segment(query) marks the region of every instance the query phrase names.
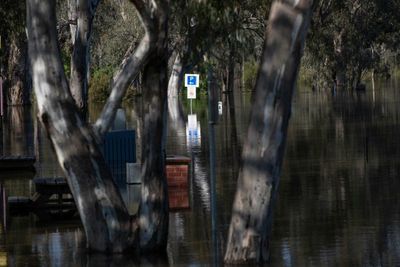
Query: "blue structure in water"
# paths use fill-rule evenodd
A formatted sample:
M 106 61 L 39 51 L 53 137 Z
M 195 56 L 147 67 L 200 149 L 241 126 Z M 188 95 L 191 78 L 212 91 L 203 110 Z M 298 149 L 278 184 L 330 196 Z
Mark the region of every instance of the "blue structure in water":
M 109 166 L 111 170 L 114 180 L 119 185 L 126 183 L 126 163 L 136 163 L 136 153 L 135 134 L 135 130 L 121 130 L 119 131 L 111 131 L 106 134 L 103 144 L 103 152 L 105 159 Z

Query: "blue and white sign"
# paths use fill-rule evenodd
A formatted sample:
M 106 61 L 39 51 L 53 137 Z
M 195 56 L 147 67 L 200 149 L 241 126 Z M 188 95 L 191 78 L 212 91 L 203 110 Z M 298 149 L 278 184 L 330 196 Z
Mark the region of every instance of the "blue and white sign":
M 199 87 L 199 74 L 185 74 L 185 87 Z

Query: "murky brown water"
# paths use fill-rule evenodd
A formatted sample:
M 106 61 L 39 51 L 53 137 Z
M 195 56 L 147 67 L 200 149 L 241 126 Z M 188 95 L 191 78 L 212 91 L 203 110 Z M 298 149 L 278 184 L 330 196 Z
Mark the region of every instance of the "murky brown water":
M 381 83 L 374 95 L 370 90 L 365 94 L 351 96 L 347 95 L 334 97 L 317 93 L 300 93 L 296 95 L 290 124 L 285 162 L 283 168 L 273 228 L 271 259 L 271 266 L 400 266 L 400 86 L 394 81 Z M 193 102 L 193 116 L 184 115 L 184 124 L 170 122 L 168 153 L 186 155 L 194 158 L 194 173 L 190 185 L 191 210 L 170 213 L 170 240 L 166 256 L 139 260 L 124 256 L 86 255 L 84 248 L 84 237 L 78 220 L 62 221 L 50 221 L 32 214 L 9 216 L 0 235 L 0 265 L 19 266 L 194 266 L 221 265 L 226 235 L 236 183 L 239 155 L 246 127 L 249 108 L 249 94 L 235 95 L 235 110 L 229 110 L 226 105 L 216 128 L 216 201 L 210 201 L 209 152 L 209 138 L 206 99 Z M 40 158 L 36 175 L 49 177 L 62 176 L 44 134 L 33 131 L 36 123 L 29 112 L 13 108 L 1 136 L 0 154 L 37 154 Z M 31 183 L 32 174 L 20 172 L 2 172 L 0 176 L 10 195 L 31 195 L 34 189 Z M 129 127 L 136 127 L 135 113 L 128 111 Z M 123 190 L 125 197 L 131 199 L 137 188 L 130 187 Z M 217 225 L 212 229 L 212 219 Z

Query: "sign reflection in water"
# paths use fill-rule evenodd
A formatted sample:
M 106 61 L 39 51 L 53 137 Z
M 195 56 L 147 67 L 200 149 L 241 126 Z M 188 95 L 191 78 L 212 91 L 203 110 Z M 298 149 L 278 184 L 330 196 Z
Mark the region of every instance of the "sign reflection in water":
M 297 111 L 293 114 L 289 130 L 286 157 L 283 169 L 273 229 L 271 257 L 274 266 L 400 266 L 400 199 L 398 195 L 400 188 L 400 109 L 398 85 L 388 83 L 377 86 L 374 103 L 371 90 L 357 100 L 348 96 L 334 101 L 324 94 L 300 93 L 295 95 L 294 107 Z M 202 131 L 201 140 L 188 139 L 184 123 L 181 131 L 170 132 L 168 154 L 183 154 L 190 149 L 185 144 L 195 145 L 193 166 L 195 173 L 191 193 L 192 209 L 174 213 L 170 218 L 169 258 L 172 265 L 193 266 L 209 266 L 213 261 L 211 237 L 209 159 L 208 143 L 209 139 L 208 131 Z M 84 247 L 84 235 L 79 229 L 79 223 L 48 225 L 40 224 L 32 217 L 14 217 L 9 220 L 7 233 L 0 236 L 10 266 L 102 266 L 106 265 L 125 266 L 136 266 L 132 261 L 124 256 L 115 256 L 112 260 L 98 254 L 86 255 Z M 230 120 L 229 112 L 225 112 L 216 128 L 217 158 L 216 174 L 218 218 L 217 228 L 222 232 L 218 238 L 224 238 L 232 209 L 232 198 L 235 192 L 236 180 L 232 157 L 236 152 L 231 136 L 232 124 L 236 123 L 239 143 L 245 133 L 250 103 L 248 94 L 242 94 L 235 99 L 238 115 L 235 120 Z M 49 177 L 58 165 L 45 134 L 40 134 L 41 167 Z M 29 179 L 19 180 L 13 178 L 6 182 L 5 187 L 17 195 L 30 194 Z M 197 120 L 201 120 L 202 127 L 208 123 L 204 110 L 197 108 Z M 368 163 L 365 159 L 365 136 L 369 136 L 368 149 Z M 223 255 L 225 240 L 221 239 L 219 255 Z M 7 140 L 16 142 L 6 130 Z
M 197 115 L 195 114 L 190 114 L 192 115 L 188 115 L 188 122 L 186 126 L 186 130 L 187 146 L 193 148 L 202 146 L 201 145 L 201 127 L 200 123 L 197 119 Z

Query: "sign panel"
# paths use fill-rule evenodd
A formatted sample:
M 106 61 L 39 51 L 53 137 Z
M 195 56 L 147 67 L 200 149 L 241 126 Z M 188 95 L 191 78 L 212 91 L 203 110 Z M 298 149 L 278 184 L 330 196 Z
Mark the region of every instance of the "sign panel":
M 218 109 L 219 115 L 222 115 L 223 113 L 223 105 L 222 101 L 219 101 L 218 104 Z
M 196 87 L 189 86 L 188 88 L 187 86 L 187 99 L 196 99 Z
M 185 74 L 185 87 L 199 87 L 199 74 Z

